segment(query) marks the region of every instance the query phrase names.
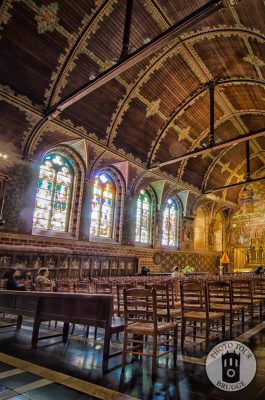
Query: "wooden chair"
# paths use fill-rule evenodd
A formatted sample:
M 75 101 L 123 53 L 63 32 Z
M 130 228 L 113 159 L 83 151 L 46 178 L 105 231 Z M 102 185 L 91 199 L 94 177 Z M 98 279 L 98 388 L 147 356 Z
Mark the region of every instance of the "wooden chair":
M 172 295 L 170 292 L 170 288 L 168 283 L 167 282 L 165 283 L 158 283 L 146 284 L 146 289 L 151 290 L 155 288 L 156 292 L 156 296 L 157 314 L 159 320 L 164 320 L 168 322 L 175 320 L 176 318 L 180 319 L 181 317 L 181 309 L 179 308 L 180 309 L 173 308 L 172 299 Z
M 114 305 L 114 309 L 117 314 L 119 317 L 123 315 L 124 313 L 124 288 L 130 289 L 135 288 L 135 284 L 132 282 L 124 282 L 122 283 L 117 283 L 117 301 L 116 310 L 115 307 L 115 303 Z
M 53 285 L 51 281 L 50 283 L 46 283 L 38 284 L 36 286 L 36 291 L 45 292 L 53 292 Z
M 232 291 L 232 298 L 233 304 L 237 304 L 244 305 L 246 310 L 249 312 L 251 322 L 252 327 L 254 323 L 254 315 L 258 313 L 260 323 L 262 320 L 262 302 L 259 298 L 254 298 L 253 294 L 254 290 L 253 289 L 251 280 L 245 279 L 231 279 Z
M 77 293 L 81 293 L 86 294 L 84 293 L 89 293 L 89 283 L 86 281 L 82 282 L 76 282 L 75 285 L 75 292 Z
M 206 352 L 209 350 L 209 341 L 211 332 L 215 332 L 222 336 L 223 341 L 225 337 L 225 314 L 222 312 L 213 312 L 209 310 L 209 303 L 205 283 L 196 280 L 192 281 L 188 280 L 189 281 L 181 281 L 180 285 L 181 305 L 182 324 L 181 329 L 181 346 L 183 349 L 186 333 L 187 323 L 192 323 L 192 336 L 194 341 L 201 336 L 197 335 L 197 323 L 200 323 L 199 331 L 205 331 Z M 221 327 L 221 332 L 214 328 L 219 326 Z
M 156 290 L 153 287 L 152 290 L 135 288 L 130 289 L 124 288 L 124 317 L 125 317 L 123 350 L 122 361 L 122 370 L 123 372 L 126 364 L 126 354 L 139 355 L 142 357 L 144 355 L 149 356 L 150 354 L 144 351 L 144 346 L 152 344 L 152 375 L 156 375 L 156 358 L 163 356 L 173 351 L 173 358 L 174 366 L 176 366 L 177 356 L 177 324 L 170 322 L 158 322 Z M 158 346 L 166 347 L 165 351 L 158 354 Z M 149 336 L 152 338 L 151 342 L 147 341 Z
M 232 292 L 231 285 L 230 281 L 207 281 L 207 289 L 209 305 L 209 312 L 223 312 L 229 319 L 229 334 L 230 340 L 232 337 L 233 324 L 236 319 L 241 319 L 241 324 L 242 332 L 244 332 L 244 305 L 237 304 L 233 304 Z

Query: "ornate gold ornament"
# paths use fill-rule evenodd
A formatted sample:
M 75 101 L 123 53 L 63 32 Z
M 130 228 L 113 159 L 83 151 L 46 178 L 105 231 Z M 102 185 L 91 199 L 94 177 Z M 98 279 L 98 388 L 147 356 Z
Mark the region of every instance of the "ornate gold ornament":
M 263 67 L 265 64 L 265 62 L 258 57 L 254 55 L 249 55 L 245 57 L 244 56 L 244 61 L 248 62 L 254 66 L 261 67 Z
M 156 114 L 159 109 L 160 104 L 161 100 L 162 99 L 158 99 L 156 100 L 151 102 L 147 107 L 146 113 L 146 117 L 149 117 L 155 114 Z
M 38 33 L 42 34 L 48 31 L 53 32 L 56 27 L 58 23 L 58 18 L 57 14 L 58 10 L 58 3 L 53 2 L 55 3 L 51 3 L 48 5 L 42 5 L 35 16 L 35 20 L 37 21 L 37 25 Z

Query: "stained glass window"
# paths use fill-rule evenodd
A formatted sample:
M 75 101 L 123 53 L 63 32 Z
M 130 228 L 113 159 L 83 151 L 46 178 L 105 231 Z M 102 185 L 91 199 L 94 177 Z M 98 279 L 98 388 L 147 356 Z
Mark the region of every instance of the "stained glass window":
M 136 233 L 135 238 L 136 242 L 145 243 L 150 243 L 151 231 L 151 199 L 149 193 L 145 190 L 141 190 L 140 194 L 138 197 L 137 203 L 136 224 Z
M 74 174 L 70 162 L 64 157 L 58 154 L 51 154 L 46 156 L 40 169 L 34 214 L 33 223 L 33 228 L 57 231 L 67 231 L 68 227 L 72 192 Z
M 175 200 L 171 199 L 168 199 L 165 205 L 163 213 L 162 232 L 162 245 L 173 246 L 177 246 L 178 244 L 178 233 L 179 213 L 179 209 L 177 204 Z
M 93 191 L 92 207 L 90 229 L 90 235 L 109 238 L 113 237 L 113 221 L 115 201 L 115 187 L 110 177 L 106 174 L 101 174 L 96 177 L 94 184 Z

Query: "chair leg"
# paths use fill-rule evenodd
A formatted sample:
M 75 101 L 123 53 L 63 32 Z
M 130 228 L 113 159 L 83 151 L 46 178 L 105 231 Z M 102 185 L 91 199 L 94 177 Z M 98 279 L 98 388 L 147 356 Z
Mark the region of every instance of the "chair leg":
M 122 361 L 122 370 L 124 370 L 126 363 L 126 356 L 127 348 L 128 334 L 125 330 L 124 333 L 124 339 L 123 344 Z
M 173 359 L 173 364 L 175 368 L 177 364 L 177 352 L 178 336 L 178 325 L 174 331 L 174 342 Z
M 97 326 L 95 326 L 94 331 L 94 340 L 98 339 L 97 338 Z
M 225 315 L 222 319 L 222 341 L 226 340 L 225 339 Z M 231 324 L 230 333 L 230 340 L 232 337 L 232 326 Z M 233 321 L 233 314 L 231 314 L 232 316 L 232 323 Z
M 186 322 L 184 318 L 182 319 L 181 330 L 181 347 L 183 350 L 184 346 L 185 337 L 186 329 Z
M 208 353 L 209 349 L 209 339 L 210 329 L 210 325 L 208 321 L 206 321 L 206 330 L 205 328 L 206 334 L 206 350 Z
M 63 326 L 63 342 L 66 343 L 68 339 L 69 329 L 69 323 L 65 322 Z
M 251 327 L 253 327 L 254 323 L 254 308 L 252 304 L 251 304 L 250 308 L 251 322 Z
M 195 342 L 196 341 L 197 327 L 196 321 L 194 321 L 193 324 L 193 342 Z
M 154 377 L 156 374 L 156 365 L 157 349 L 157 336 L 155 336 L 153 337 L 153 341 L 152 358 L 152 376 Z
M 23 316 L 19 315 L 18 314 L 17 321 L 17 329 L 21 329 L 23 318 Z
M 245 323 L 244 319 L 245 321 L 244 315 L 245 317 L 245 310 L 243 307 L 242 312 L 241 318 L 242 324 L 242 334 L 244 331 L 244 321 Z
M 233 321 L 234 315 L 232 311 L 230 313 L 230 318 L 229 325 L 230 323 L 229 328 L 229 337 L 230 341 L 232 339 L 232 335 Z
M 85 337 L 88 338 L 89 334 L 89 326 L 86 327 Z
M 71 335 L 73 335 L 75 330 L 75 324 L 72 324 Z

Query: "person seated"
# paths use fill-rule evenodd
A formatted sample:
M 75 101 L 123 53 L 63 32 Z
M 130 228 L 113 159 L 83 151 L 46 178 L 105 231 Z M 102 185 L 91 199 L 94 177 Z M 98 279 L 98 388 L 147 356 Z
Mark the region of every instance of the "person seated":
M 262 266 L 258 266 L 257 269 L 256 267 L 254 271 L 253 269 L 253 274 L 255 275 L 259 275 L 263 274 L 264 270 Z
M 17 283 L 17 280 L 20 276 L 20 271 L 15 269 L 16 268 L 11 268 L 5 272 L 2 277 L 2 279 L 7 280 L 6 285 L 7 290 L 16 290 L 25 291 L 25 285 L 20 283 Z
M 142 267 L 141 271 L 140 276 L 148 276 L 148 275 L 150 271 L 150 269 L 146 267 Z
M 20 275 L 20 280 L 23 281 L 32 281 L 32 273 L 31 271 L 23 270 Z
M 174 278 L 179 278 L 181 274 L 180 272 L 180 268 L 179 266 L 175 266 L 172 268 L 172 272 L 171 277 Z
M 35 281 L 38 286 L 41 286 L 45 284 L 51 284 L 52 289 L 53 288 L 55 283 L 48 278 L 49 274 L 49 272 L 48 268 L 40 268 L 38 272 L 38 274 Z

